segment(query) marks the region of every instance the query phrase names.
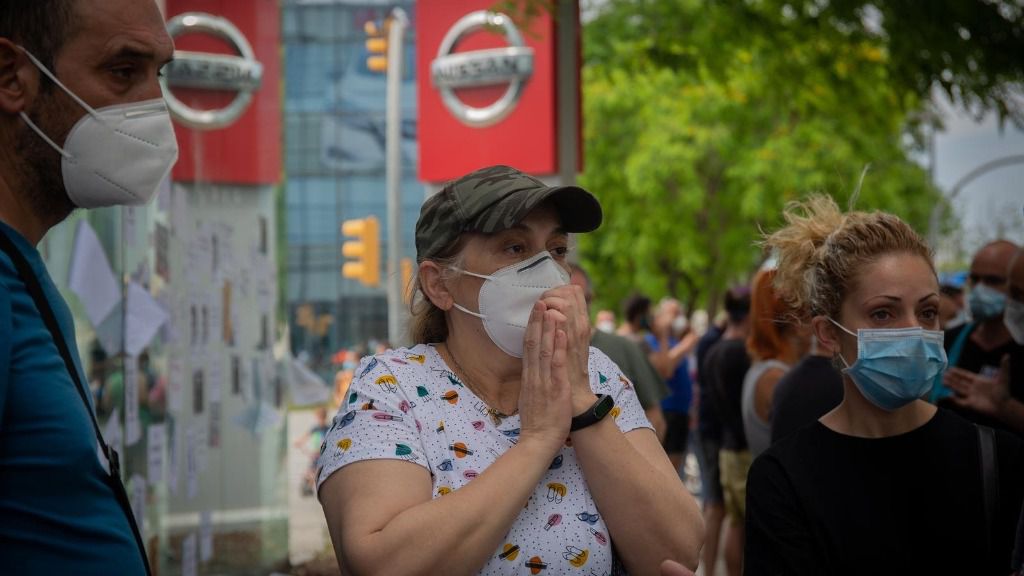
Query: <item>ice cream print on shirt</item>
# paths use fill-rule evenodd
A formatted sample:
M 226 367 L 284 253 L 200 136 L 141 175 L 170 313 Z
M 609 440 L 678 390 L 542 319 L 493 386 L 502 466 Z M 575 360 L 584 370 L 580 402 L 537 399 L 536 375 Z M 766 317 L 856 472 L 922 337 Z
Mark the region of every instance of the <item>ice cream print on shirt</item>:
M 494 419 L 487 406 L 455 376 L 432 345 L 418 345 L 412 348 L 392 350 L 361 360 L 347 398 L 333 420 L 323 443 L 317 478 L 318 487 L 331 474 L 349 463 L 372 459 L 401 459 L 424 467 L 431 472 L 434 498 L 441 498 L 469 483 L 519 440 L 520 429 L 519 415 Z M 499 547 L 479 573 L 486 575 L 553 574 L 608 574 L 612 572 L 612 541 L 600 512 L 591 496 L 572 445 L 568 441 L 549 464 L 547 471 Z M 630 382 L 610 359 L 595 348 L 590 349 L 589 369 L 593 392 L 613 395 L 617 406 L 612 415 L 622 432 L 649 426 Z

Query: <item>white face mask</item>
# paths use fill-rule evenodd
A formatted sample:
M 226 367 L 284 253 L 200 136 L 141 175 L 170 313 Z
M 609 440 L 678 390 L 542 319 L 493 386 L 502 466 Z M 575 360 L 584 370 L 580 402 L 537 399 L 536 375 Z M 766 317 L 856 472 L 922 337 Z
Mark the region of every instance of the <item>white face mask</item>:
M 673 332 L 673 334 L 678 335 L 682 333 L 688 326 L 688 322 L 685 316 L 679 315 L 681 316 L 677 316 L 673 319 L 671 328 Z
M 1024 345 L 1024 302 L 1009 298 L 1006 301 L 1004 312 L 1004 323 L 1015 342 L 1020 345 Z
M 54 142 L 21 111 L 20 115 L 27 125 L 62 156 L 62 171 L 65 188 L 69 198 L 77 207 L 90 208 L 117 205 L 142 205 L 149 202 L 177 159 L 178 149 L 172 123 L 165 102 L 161 98 L 94 109 L 63 85 L 56 76 L 28 51 L 22 48 L 37 68 L 88 112 L 70 130 L 62 148 Z
M 557 264 L 549 252 L 543 251 L 526 260 L 503 268 L 490 275 L 483 275 L 464 270 L 459 271 L 485 280 L 479 292 L 479 313 L 473 312 L 455 302 L 454 308 L 482 319 L 485 330 L 495 345 L 511 356 L 521 358 L 523 354 L 525 331 L 533 306 L 543 293 L 552 288 L 568 284 L 570 276 L 563 267 Z
M 604 321 L 597 323 L 597 329 L 603 332 L 608 333 L 613 333 L 615 330 L 615 325 L 614 321 Z

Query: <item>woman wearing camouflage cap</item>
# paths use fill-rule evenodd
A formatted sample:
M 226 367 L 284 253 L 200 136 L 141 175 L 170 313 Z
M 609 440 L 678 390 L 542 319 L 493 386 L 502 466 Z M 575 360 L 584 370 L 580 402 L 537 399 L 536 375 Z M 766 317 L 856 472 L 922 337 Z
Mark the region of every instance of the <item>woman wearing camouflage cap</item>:
M 364 358 L 326 438 L 318 476 L 319 494 L 343 572 L 357 574 L 619 574 L 685 573 L 671 558 L 695 568 L 703 538 L 702 515 L 659 444 L 628 381 L 605 355 L 589 346 L 590 326 L 581 289 L 568 284 L 569 233 L 589 232 L 601 225 L 601 207 L 591 194 L 575 186 L 551 187 L 510 167 L 485 167 L 449 184 L 424 203 L 416 228 L 418 271 L 411 329 L 414 346 Z

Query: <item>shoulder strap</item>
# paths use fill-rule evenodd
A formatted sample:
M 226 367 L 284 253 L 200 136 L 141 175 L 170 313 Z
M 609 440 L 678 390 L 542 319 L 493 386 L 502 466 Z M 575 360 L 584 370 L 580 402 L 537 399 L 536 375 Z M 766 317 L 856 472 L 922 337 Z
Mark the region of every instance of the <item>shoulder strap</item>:
M 93 410 L 87 399 L 84 386 L 61 331 L 54 312 L 45 296 L 39 281 L 28 262 L 6 234 L 0 231 L 0 249 L 8 255 L 25 285 L 51 336 L 62 358 L 67 370 L 91 420 L 99 447 L 109 463 L 109 482 L 122 509 L 126 515 L 145 565 L 147 575 L 152 575 L 142 538 L 133 513 L 121 478 L 118 453 L 105 443 Z
M 987 557 L 991 557 L 992 533 L 999 501 L 998 462 L 996 456 L 995 434 L 993 429 L 984 425 L 975 424 L 978 433 L 979 453 L 981 468 L 981 473 L 985 522 L 985 544 L 990 548 L 987 552 Z

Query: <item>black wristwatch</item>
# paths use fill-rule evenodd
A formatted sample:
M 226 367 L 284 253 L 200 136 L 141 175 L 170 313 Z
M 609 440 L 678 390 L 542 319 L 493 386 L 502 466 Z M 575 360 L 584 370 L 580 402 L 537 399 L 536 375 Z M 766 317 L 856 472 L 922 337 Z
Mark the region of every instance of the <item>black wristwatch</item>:
M 570 430 L 572 432 L 585 428 L 598 422 L 610 413 L 615 404 L 613 397 L 607 394 L 601 394 L 593 405 L 582 413 L 572 418 Z

